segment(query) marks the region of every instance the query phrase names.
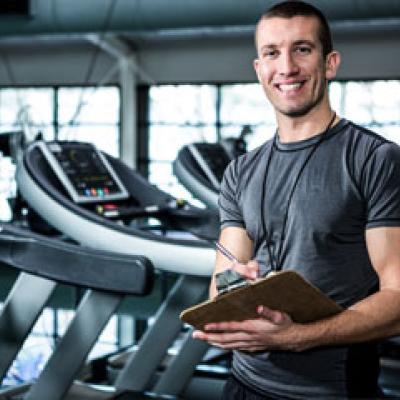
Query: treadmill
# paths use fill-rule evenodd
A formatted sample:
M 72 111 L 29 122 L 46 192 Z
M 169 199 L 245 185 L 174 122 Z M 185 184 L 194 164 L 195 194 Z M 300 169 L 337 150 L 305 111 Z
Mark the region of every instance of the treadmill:
M 37 141 L 27 148 L 18 164 L 16 178 L 20 192 L 31 208 L 49 224 L 78 243 L 91 247 L 128 254 L 139 248 L 142 254 L 150 258 L 157 269 L 188 275 L 208 277 L 212 273 L 214 258 L 214 250 L 210 241 L 218 237 L 218 222 L 216 214 L 208 210 L 195 207 L 164 192 L 152 185 L 138 173 L 132 170 L 119 160 L 99 151 L 92 144 L 77 142 L 49 142 Z M 150 224 L 141 226 L 134 221 L 152 218 L 161 221 L 160 230 L 192 232 L 193 236 L 188 238 L 157 234 Z
M 0 262 L 17 269 L 19 274 L 0 312 L 0 376 L 3 380 L 17 354 L 59 282 L 87 289 L 78 306 L 73 319 L 50 357 L 36 382 L 14 387 L 4 387 L 0 389 L 0 399 L 23 398 L 33 400 L 60 400 L 73 393 L 77 387 L 73 383 L 93 346 L 107 323 L 123 299 L 126 295 L 141 296 L 148 294 L 152 288 L 154 278 L 153 267 L 149 260 L 142 256 L 122 254 L 97 250 L 36 234 L 27 229 L 8 224 L 0 224 Z M 109 393 L 82 383 L 79 386 L 98 398 L 111 398 Z
M 125 366 L 116 378 L 115 385 L 120 391 L 142 392 L 148 390 L 160 395 L 180 396 L 190 390 L 192 374 L 208 349 L 208 345 L 192 339 L 190 330 L 186 330 L 179 353 L 172 359 L 162 375 L 155 378 L 159 366 L 172 343 L 180 336 L 183 328 L 179 315 L 182 310 L 205 299 L 207 295 L 209 279 L 213 269 L 215 251 L 212 242 L 217 238 L 219 230 L 218 217 L 215 211 L 195 207 L 160 190 L 119 160 L 99 151 L 91 144 L 79 142 L 49 142 L 37 141 L 27 147 L 17 165 L 17 183 L 23 197 L 32 209 L 49 224 L 67 237 L 85 247 L 129 255 L 136 251 L 151 260 L 157 270 L 178 274 L 179 278 L 156 314 L 154 322 L 141 339 L 138 348 L 128 359 Z
M 179 151 L 177 157 L 173 163 L 173 171 L 179 182 L 196 198 L 203 202 L 209 209 L 218 211 L 218 196 L 224 171 L 233 158 L 241 154 L 237 148 L 235 154 L 227 149 L 226 143 L 216 143 L 196 142 L 185 146 Z

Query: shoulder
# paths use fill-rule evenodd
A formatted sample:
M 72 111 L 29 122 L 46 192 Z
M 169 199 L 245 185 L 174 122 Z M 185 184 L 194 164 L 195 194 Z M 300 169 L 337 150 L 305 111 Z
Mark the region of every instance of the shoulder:
M 271 147 L 273 143 L 273 138 L 262 145 L 247 153 L 246 153 L 231 161 L 225 171 L 221 187 L 221 193 L 227 190 L 240 194 L 244 188 L 248 187 L 250 182 L 254 182 L 254 177 L 257 177 L 265 167 L 263 160 Z
M 400 185 L 400 147 L 395 143 L 388 140 L 377 133 L 365 128 L 359 126 L 351 122 L 348 122 L 343 136 L 347 142 L 345 152 L 347 169 L 360 193 L 364 199 L 376 199 L 378 193 L 396 190 L 396 194 Z
M 359 138 L 358 142 L 361 148 L 360 150 L 364 150 L 367 157 L 373 157 L 382 158 L 387 160 L 400 161 L 400 146 L 397 144 L 385 138 L 379 134 L 368 129 L 359 126 L 353 123 L 351 123 L 353 129 L 355 133 L 355 138 Z
M 232 161 L 228 167 L 231 171 L 235 173 L 235 175 L 242 175 L 252 173 L 259 166 L 260 162 L 264 157 L 271 147 L 273 143 L 273 139 L 271 139 L 266 142 L 260 146 L 240 156 Z
M 353 147 L 356 152 L 369 156 L 382 146 L 385 148 L 394 148 L 399 146 L 388 140 L 379 134 L 373 131 L 358 125 L 350 121 L 346 121 L 344 127 L 346 135 L 349 141 L 349 145 Z
M 399 153 L 400 147 L 396 144 L 388 140 L 379 134 L 368 129 L 360 126 L 350 121 L 344 120 L 342 126 L 340 137 L 344 146 L 343 150 L 347 160 L 348 165 L 353 167 L 349 168 L 357 174 L 357 170 L 360 174 L 364 170 L 365 166 L 373 160 L 377 159 L 398 160 L 400 157 Z

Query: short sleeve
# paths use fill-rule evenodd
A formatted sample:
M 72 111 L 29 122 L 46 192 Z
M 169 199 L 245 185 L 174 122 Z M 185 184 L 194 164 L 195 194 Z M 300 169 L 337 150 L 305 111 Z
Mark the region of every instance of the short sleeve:
M 243 227 L 245 226 L 242 212 L 237 201 L 238 183 L 238 162 L 236 158 L 229 164 L 225 171 L 221 186 L 219 197 L 219 203 L 220 223 L 221 229 L 230 226 Z
M 366 201 L 367 228 L 383 226 L 400 226 L 400 147 L 393 143 L 389 142 L 385 142 L 375 149 L 375 150 L 366 162 L 363 174 L 363 190 Z

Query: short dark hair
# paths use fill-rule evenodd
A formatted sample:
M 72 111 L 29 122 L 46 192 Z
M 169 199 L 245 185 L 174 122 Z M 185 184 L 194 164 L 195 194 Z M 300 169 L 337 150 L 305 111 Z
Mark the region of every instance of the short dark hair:
M 326 18 L 320 10 L 311 4 L 301 1 L 284 1 L 273 6 L 263 13 L 259 21 L 266 19 L 275 17 L 290 18 L 297 16 L 308 16 L 317 18 L 319 25 L 318 36 L 322 45 L 322 51 L 324 58 L 333 50 L 332 38 L 330 28 Z

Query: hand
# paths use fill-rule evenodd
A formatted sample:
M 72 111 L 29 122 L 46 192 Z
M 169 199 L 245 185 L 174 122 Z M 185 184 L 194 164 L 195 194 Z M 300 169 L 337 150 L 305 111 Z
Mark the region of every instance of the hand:
M 252 260 L 247 263 L 248 264 L 234 263 L 231 265 L 231 269 L 235 270 L 238 273 L 243 276 L 243 278 L 250 280 L 254 280 L 258 278 L 259 274 L 259 266 L 257 261 L 253 260 Z
M 225 349 L 238 350 L 251 352 L 271 350 L 296 350 L 293 344 L 293 339 L 297 325 L 291 320 L 290 316 L 282 312 L 272 310 L 264 306 L 258 306 L 257 312 L 260 317 L 256 319 L 238 322 L 236 321 L 216 323 L 211 323 L 206 325 L 204 331 L 193 331 L 193 338 L 206 341 L 213 345 Z

